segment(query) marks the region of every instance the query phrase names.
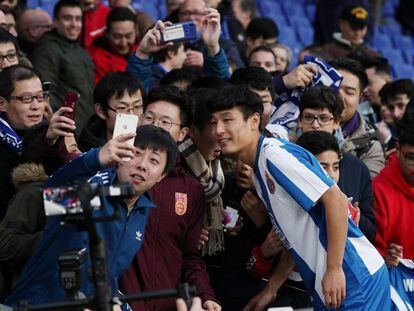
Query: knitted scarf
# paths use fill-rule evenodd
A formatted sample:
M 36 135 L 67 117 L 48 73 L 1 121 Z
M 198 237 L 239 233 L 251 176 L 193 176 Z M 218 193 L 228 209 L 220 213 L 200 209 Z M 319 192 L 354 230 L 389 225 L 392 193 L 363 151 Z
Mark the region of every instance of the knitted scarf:
M 214 159 L 213 161 L 207 162 L 199 151 L 190 137 L 189 137 L 177 146 L 187 165 L 193 174 L 199 181 L 203 188 L 206 199 L 207 208 L 204 220 L 204 225 L 212 227 L 211 228 L 208 241 L 204 246 L 202 250 L 202 255 L 214 255 L 216 252 L 224 250 L 224 235 L 222 223 L 224 218 L 223 211 L 223 204 L 221 198 L 221 192 L 224 186 L 224 176 L 219 159 Z
M 18 154 L 20 155 L 22 151 L 22 140 L 19 136 L 12 128 L 8 123 L 5 118 L 4 114 L 0 114 L 0 141 L 1 141 L 10 148 Z

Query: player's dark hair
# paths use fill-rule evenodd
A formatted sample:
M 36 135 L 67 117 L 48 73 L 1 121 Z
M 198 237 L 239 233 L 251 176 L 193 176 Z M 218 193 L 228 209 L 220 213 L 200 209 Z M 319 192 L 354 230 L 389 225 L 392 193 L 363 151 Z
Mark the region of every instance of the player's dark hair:
M 198 89 L 193 89 L 189 90 L 189 96 L 193 98 L 195 103 L 195 111 L 193 124 L 199 131 L 203 131 L 206 126 L 210 123 L 212 116 L 211 112 L 207 109 L 211 102 L 212 102 L 217 98 L 218 91 L 214 89 L 204 88 L 200 88 Z

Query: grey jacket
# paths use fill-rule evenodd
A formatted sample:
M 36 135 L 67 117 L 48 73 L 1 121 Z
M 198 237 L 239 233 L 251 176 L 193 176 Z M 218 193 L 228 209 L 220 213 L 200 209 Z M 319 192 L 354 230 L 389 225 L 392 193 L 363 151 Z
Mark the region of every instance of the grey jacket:
M 346 152 L 350 152 L 360 158 L 367 166 L 370 172 L 371 179 L 374 178 L 384 168 L 385 164 L 384 152 L 380 143 L 377 136 L 376 129 L 374 126 L 366 122 L 360 113 L 358 112 L 359 123 L 359 127 L 350 135 L 345 138 L 345 142 L 342 151 Z

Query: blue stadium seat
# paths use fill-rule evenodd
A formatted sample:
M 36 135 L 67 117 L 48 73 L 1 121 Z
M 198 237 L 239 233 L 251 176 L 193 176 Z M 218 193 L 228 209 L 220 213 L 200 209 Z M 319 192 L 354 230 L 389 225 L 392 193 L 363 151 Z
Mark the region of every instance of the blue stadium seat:
M 300 27 L 309 28 L 313 28 L 313 25 L 312 27 L 311 23 L 307 17 L 301 16 L 293 16 L 289 18 L 289 25 L 290 23 L 291 27 L 296 28 L 296 29 Z
M 274 21 L 275 21 L 279 28 L 279 29 L 283 28 L 288 25 L 288 23 L 285 18 L 283 14 L 284 13 L 274 11 L 272 12 L 268 12 L 268 14 L 262 16 L 264 16 L 270 18 Z
M 391 36 L 398 35 L 402 33 L 402 30 L 400 24 L 398 24 L 394 19 L 393 21 L 389 21 L 387 24 L 380 26 L 381 29 L 383 33 Z
M 148 3 L 144 3 L 141 7 L 140 11 L 141 10 L 145 12 L 150 15 L 153 19 L 155 22 L 158 18 L 159 20 L 159 12 L 157 7 L 156 4 Z
M 32 9 L 41 9 L 47 12 L 53 19 L 53 10 L 54 6 L 57 2 L 57 0 L 27 0 L 27 8 Z
M 378 50 L 388 49 L 392 49 L 392 45 L 390 37 L 387 35 L 378 33 L 373 37 L 372 42 L 374 47 Z
M 303 17 L 306 16 L 303 6 L 295 4 L 295 2 L 283 2 L 282 6 L 285 17 L 289 20 L 290 17 L 295 16 L 299 16 Z
M 414 65 L 414 51 L 412 50 L 402 50 L 403 57 L 406 63 L 409 64 Z M 413 69 L 413 74 L 414 72 L 414 67 Z
M 413 79 L 414 77 L 413 72 L 413 68 L 410 66 L 404 65 L 400 65 L 396 66 L 392 65 L 392 73 L 394 78 L 397 79 L 408 78 Z
M 413 41 L 412 41 L 411 37 L 403 35 L 396 35 L 392 37 L 392 38 L 395 48 L 402 50 L 412 50 L 414 47 Z
M 280 33 L 278 38 L 280 42 L 287 44 L 287 42 L 293 42 L 297 41 L 297 38 L 294 29 L 290 27 L 285 27 L 281 29 L 280 28 Z
M 315 19 L 316 9 L 316 5 L 310 4 L 309 3 L 306 7 L 306 12 L 309 19 L 309 20 L 313 22 Z
M 380 50 L 384 56 L 388 59 L 389 63 L 394 65 L 396 66 L 401 65 L 405 65 L 406 63 L 399 49 L 394 49 L 390 48 L 392 49 L 384 49 Z
M 310 45 L 313 41 L 314 35 L 314 31 L 312 27 L 298 27 L 296 29 L 298 37 L 303 45 Z

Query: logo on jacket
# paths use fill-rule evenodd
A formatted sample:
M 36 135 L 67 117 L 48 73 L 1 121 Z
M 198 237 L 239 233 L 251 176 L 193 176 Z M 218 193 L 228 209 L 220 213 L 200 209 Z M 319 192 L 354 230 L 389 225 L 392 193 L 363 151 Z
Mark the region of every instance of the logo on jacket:
M 142 235 L 141 231 L 136 231 L 136 240 L 141 241 L 142 241 Z
M 185 193 L 175 192 L 175 213 L 180 216 L 184 215 L 186 213 L 187 209 L 187 194 Z
M 267 171 L 265 171 L 266 183 L 269 190 L 271 194 L 274 194 L 275 190 L 276 187 L 274 182 L 270 176 L 269 175 Z

